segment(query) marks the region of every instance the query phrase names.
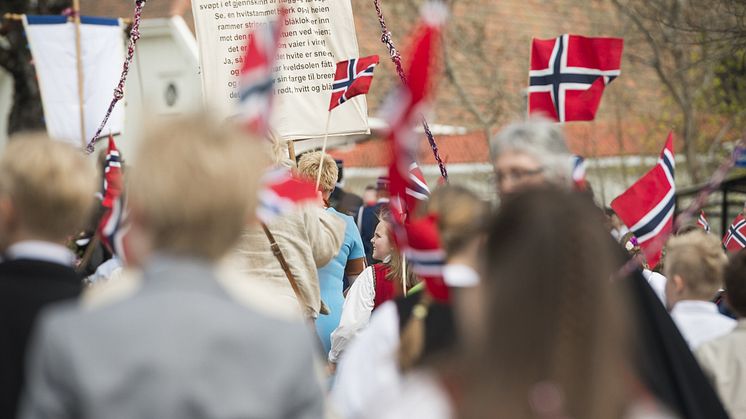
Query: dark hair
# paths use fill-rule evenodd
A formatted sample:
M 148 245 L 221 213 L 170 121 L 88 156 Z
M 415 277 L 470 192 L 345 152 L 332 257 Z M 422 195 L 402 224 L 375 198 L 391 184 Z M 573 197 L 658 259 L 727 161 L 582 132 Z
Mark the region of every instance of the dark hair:
M 740 251 L 732 256 L 725 269 L 724 278 L 727 300 L 730 308 L 742 317 L 746 317 L 746 251 Z
M 621 417 L 627 402 L 623 378 L 627 371 L 628 331 L 626 323 L 627 296 L 609 280 L 616 271 L 615 245 L 603 225 L 603 214 L 585 196 L 556 188 L 524 190 L 504 200 L 488 230 L 483 281 L 485 304 L 484 339 L 472 348 L 467 348 L 465 400 L 459 418 L 502 417 L 536 417 L 541 412 L 531 403 L 532 395 L 541 389 L 551 388 L 561 394 L 562 401 L 556 416 L 584 419 Z

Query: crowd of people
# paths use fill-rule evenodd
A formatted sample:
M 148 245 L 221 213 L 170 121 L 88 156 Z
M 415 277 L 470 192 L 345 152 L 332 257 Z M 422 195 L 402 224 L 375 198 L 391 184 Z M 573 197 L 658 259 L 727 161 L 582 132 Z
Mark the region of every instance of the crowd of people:
M 276 139 L 274 144 L 202 114 L 167 121 L 147 131 L 125 172 L 128 227 L 125 258 L 101 248 L 95 232 L 101 175 L 80 151 L 38 135 L 13 138 L 0 158 L 0 418 L 403 418 L 410 419 L 487 418 L 746 418 L 746 305 L 746 252 L 727 255 L 716 236 L 698 229 L 683 229 L 668 241 L 662 264 L 647 267 L 637 242 L 611 210 L 597 207 L 590 192 L 573 189 L 571 155 L 558 125 L 535 118 L 508 125 L 489 141 L 499 203 L 488 203 L 467 188 L 453 184 L 439 185 L 417 210 L 417 218 L 428 220 L 446 258 L 438 270 L 448 293 L 436 295 L 403 256 L 389 204 L 389 182 L 384 176 L 358 200 L 351 200 L 338 188 L 339 168 L 332 158 L 316 151 L 288 161 Z M 261 223 L 255 216 L 262 174 L 279 164 L 317 182 L 319 199 Z M 639 269 L 624 270 L 631 258 L 639 261 Z

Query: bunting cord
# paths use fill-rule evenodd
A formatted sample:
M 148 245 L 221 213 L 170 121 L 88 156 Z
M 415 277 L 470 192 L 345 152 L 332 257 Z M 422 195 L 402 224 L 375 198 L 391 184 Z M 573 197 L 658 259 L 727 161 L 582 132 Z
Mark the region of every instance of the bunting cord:
M 670 233 L 656 238 L 651 245 L 653 253 L 662 249 L 670 235 L 675 233 L 682 225 L 684 225 L 694 218 L 696 213 L 703 207 L 708 197 L 719 188 L 724 181 L 727 174 L 735 165 L 738 155 L 739 149 L 743 148 L 746 144 L 746 134 L 738 142 L 735 147 L 729 158 L 725 159 L 685 210 L 677 217 Z M 616 279 L 626 277 L 642 266 L 642 260 L 639 258 L 632 258 L 617 272 Z
M 85 148 L 86 153 L 90 154 L 95 150 L 94 146 L 107 123 L 116 105 L 124 96 L 124 90 L 125 84 L 133 58 L 137 41 L 140 37 L 139 27 L 141 22 L 142 10 L 147 0 L 135 0 L 135 7 L 133 21 L 128 44 L 128 49 L 126 58 L 124 62 L 122 71 L 118 85 L 114 90 L 114 95 L 106 113 L 101 123 L 96 132 Z
M 374 0 L 374 4 L 381 29 L 381 40 L 388 49 L 390 57 L 396 68 L 397 73 L 401 81 L 406 84 L 406 78 L 401 61 L 401 57 L 392 39 L 392 35 L 387 26 L 383 14 L 380 4 L 380 0 Z M 448 182 L 448 174 L 445 165 L 440 157 L 439 150 L 428 124 L 424 117 L 422 119 L 423 128 L 436 161 L 439 167 L 440 173 L 444 180 Z

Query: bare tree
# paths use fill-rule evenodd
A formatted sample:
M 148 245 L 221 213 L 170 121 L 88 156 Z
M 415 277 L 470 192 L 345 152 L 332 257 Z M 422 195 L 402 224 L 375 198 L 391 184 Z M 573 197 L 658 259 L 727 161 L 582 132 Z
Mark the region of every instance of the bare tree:
M 742 59 L 733 59 L 734 55 L 743 58 L 746 50 L 746 4 L 738 0 L 723 0 L 683 2 L 679 0 L 610 0 L 617 10 L 625 17 L 630 28 L 628 32 L 630 41 L 647 46 L 647 53 L 629 53 L 630 58 L 649 66 L 653 69 L 668 93 L 678 111 L 678 117 L 673 122 L 679 127 L 690 176 L 694 182 L 701 182 L 703 178 L 703 162 L 699 157 L 702 152 L 712 156 L 727 131 L 743 122 L 744 113 L 739 110 L 745 102 L 742 88 L 746 80 L 746 62 Z M 713 134 L 717 141 L 709 141 L 705 137 L 708 133 Z M 716 135 L 709 131 L 719 131 Z M 709 125 L 716 125 L 714 130 Z

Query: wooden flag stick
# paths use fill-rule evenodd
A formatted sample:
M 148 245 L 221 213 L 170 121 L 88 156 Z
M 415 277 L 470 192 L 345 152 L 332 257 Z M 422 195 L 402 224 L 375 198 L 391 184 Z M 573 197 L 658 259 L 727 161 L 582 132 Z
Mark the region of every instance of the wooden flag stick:
M 320 177 L 321 177 L 324 160 L 324 157 L 327 145 L 328 136 L 330 121 L 331 113 L 331 109 L 328 113 L 325 128 L 325 133 L 322 145 L 322 149 L 321 152 L 318 172 L 316 182 L 316 189 L 318 190 L 320 182 Z
M 84 80 L 82 56 L 81 28 L 80 13 L 80 0 L 73 0 L 73 10 L 74 16 L 73 18 L 75 30 L 76 54 L 77 69 L 78 89 L 79 101 L 78 101 L 80 117 L 79 118 L 81 141 L 82 147 L 85 148 L 87 144 L 86 138 L 85 125 L 84 98 Z
M 296 157 L 294 146 L 294 141 L 292 140 L 288 140 L 287 144 L 289 159 L 292 160 L 293 164 L 295 163 Z

